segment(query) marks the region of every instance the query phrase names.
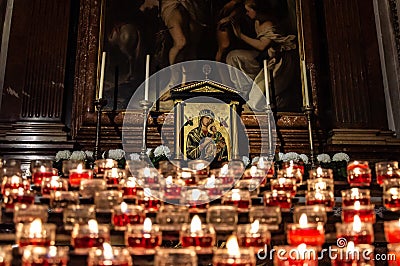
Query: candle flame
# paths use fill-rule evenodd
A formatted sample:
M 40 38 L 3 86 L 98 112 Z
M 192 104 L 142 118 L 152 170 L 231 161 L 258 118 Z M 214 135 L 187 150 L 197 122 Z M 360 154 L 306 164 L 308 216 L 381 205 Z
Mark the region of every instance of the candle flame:
M 152 228 L 152 224 L 151 219 L 147 217 L 144 221 L 143 227 L 143 231 L 148 233 L 151 232 Z
M 112 168 L 111 171 L 111 177 L 114 178 L 118 178 L 118 168 Z
M 308 219 L 306 214 L 304 213 L 300 216 L 299 223 L 300 227 L 302 228 L 306 228 L 308 224 Z
M 202 231 L 202 224 L 200 219 L 198 215 L 195 215 L 192 219 L 190 226 L 190 232 L 193 233 L 199 232 Z
M 355 201 L 354 204 L 354 209 L 358 211 L 360 210 L 361 206 L 360 201 Z
M 62 183 L 59 182 L 59 178 L 58 176 L 54 176 L 52 177 L 51 178 L 50 183 L 50 187 L 53 188 L 58 188 L 62 187 Z
M 124 202 L 122 202 L 120 206 L 121 211 L 122 213 L 126 213 L 127 209 L 128 209 L 128 205 Z
M 20 177 L 16 175 L 13 175 L 11 178 L 11 184 L 13 185 L 21 183 L 20 182 Z
M 126 186 L 131 188 L 136 187 L 136 179 L 133 177 L 131 177 L 127 180 L 126 185 Z
M 361 220 L 359 216 L 360 215 L 356 215 L 354 216 L 353 227 L 353 231 L 356 232 L 361 232 Z
M 29 230 L 29 238 L 41 238 L 42 236 L 42 222 L 40 218 L 36 218 L 31 222 Z
M 105 168 L 113 168 L 114 166 L 114 160 L 112 159 L 106 159 Z
M 211 188 L 215 187 L 215 175 L 211 175 L 211 177 L 206 179 L 208 180 L 207 181 L 205 187 L 207 188 Z
M 256 166 L 252 166 L 250 169 L 250 173 L 251 177 L 253 177 L 257 175 L 257 170 L 258 170 Z
M 195 167 L 196 169 L 197 170 L 201 170 L 205 168 L 205 164 L 203 163 L 198 163 L 198 165 L 197 163 Z
M 181 178 L 187 179 L 191 178 L 191 172 L 187 171 L 183 171 L 185 172 L 182 172 L 181 176 L 183 177 Z
M 103 255 L 105 260 L 113 260 L 114 258 L 112 246 L 108 243 L 103 243 Z
M 226 176 L 228 173 L 229 168 L 227 164 L 223 166 L 220 170 L 220 176 Z
M 96 220 L 92 219 L 91 218 L 88 222 L 88 225 L 90 233 L 94 234 L 98 234 L 99 232 L 98 224 Z
M 259 230 L 259 220 L 257 219 L 251 224 L 250 233 L 253 234 L 257 234 Z
M 286 178 L 278 178 L 278 182 L 280 186 L 281 184 L 281 186 L 285 184 L 286 180 Z
M 389 176 L 393 175 L 393 168 L 388 165 L 387 175 L 391 175 Z
M 318 182 L 315 184 L 315 189 L 318 190 L 325 190 L 327 189 L 327 185 L 326 182 L 322 181 Z
M 261 156 L 258 162 L 258 168 L 263 169 L 264 169 L 265 165 L 264 158 L 262 157 Z
M 173 184 L 173 180 L 172 176 L 168 176 L 166 179 L 166 184 L 168 185 L 172 185 Z
M 355 175 L 361 175 L 361 170 L 358 166 L 357 168 L 353 168 L 355 169 L 353 170 Z
M 149 197 L 153 196 L 152 195 L 151 189 L 149 188 L 145 188 L 143 189 L 144 195 L 144 196 Z
M 299 256 L 300 259 L 305 259 L 305 257 L 307 250 L 307 245 L 305 243 L 301 243 L 303 244 L 298 245 L 297 249 Z
M 143 171 L 144 178 L 145 177 L 150 177 L 151 176 L 151 172 L 149 167 L 145 167 Z
M 321 167 L 318 167 L 317 170 L 317 176 L 322 176 L 323 175 L 323 171 Z
M 198 189 L 193 189 L 191 195 L 192 200 L 196 200 L 195 201 L 199 200 L 199 199 L 201 195 L 201 191 Z
M 323 200 L 323 195 L 320 191 L 316 191 L 315 195 L 315 199 L 319 200 Z
M 82 164 L 78 164 L 77 166 L 77 170 L 76 168 L 78 174 L 82 174 L 83 170 L 83 165 Z
M 44 173 L 45 171 L 46 173 L 46 167 L 42 165 L 40 168 L 40 172 Z
M 238 243 L 237 237 L 233 235 L 231 235 L 228 239 L 226 243 L 227 250 L 228 254 L 230 257 L 239 258 L 240 256 L 240 251 Z
M 49 254 L 48 252 L 49 257 L 56 257 L 57 255 L 57 247 L 55 246 L 50 246 L 49 249 Z
M 357 188 L 352 188 L 351 191 L 351 197 L 354 198 L 358 198 L 359 196 L 359 189 Z
M 238 189 L 233 189 L 232 192 L 232 200 L 235 201 L 240 201 L 241 199 L 240 192 L 239 194 L 240 190 Z

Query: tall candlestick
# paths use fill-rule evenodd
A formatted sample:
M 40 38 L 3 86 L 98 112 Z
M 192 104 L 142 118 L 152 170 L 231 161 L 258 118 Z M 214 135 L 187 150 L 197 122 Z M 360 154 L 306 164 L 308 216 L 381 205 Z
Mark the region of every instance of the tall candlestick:
M 149 85 L 149 81 L 150 65 L 150 56 L 148 53 L 146 56 L 146 66 L 145 83 L 145 94 L 144 98 L 147 102 L 148 99 Z
M 102 99 L 103 97 L 104 78 L 105 67 L 106 53 L 107 52 L 103 52 L 102 54 L 101 69 L 100 77 L 99 90 L 98 99 Z
M 266 104 L 269 105 L 270 105 L 270 90 L 269 86 L 270 80 L 269 71 L 267 67 L 267 60 L 265 60 L 263 61 L 264 65 L 264 76 L 265 88 Z
M 310 103 L 308 87 L 307 70 L 306 63 L 304 59 L 302 60 L 301 61 L 301 65 L 303 76 L 303 95 L 304 99 L 303 104 L 305 104 L 305 106 L 311 106 Z

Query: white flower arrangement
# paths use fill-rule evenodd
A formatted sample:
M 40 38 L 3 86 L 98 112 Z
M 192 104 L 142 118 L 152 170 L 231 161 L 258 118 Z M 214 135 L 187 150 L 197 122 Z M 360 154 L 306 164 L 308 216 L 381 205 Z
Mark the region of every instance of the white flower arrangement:
M 333 161 L 337 162 L 340 161 L 344 161 L 349 162 L 350 160 L 349 154 L 348 156 L 346 153 L 340 152 L 341 153 L 337 153 L 333 155 L 332 160 Z
M 69 160 L 71 156 L 71 152 L 68 150 L 61 150 L 63 151 L 58 151 L 55 157 L 55 161 L 58 162 L 61 160 Z
M 317 155 L 317 158 L 318 162 L 326 163 L 330 163 L 331 161 L 331 159 L 329 155 L 324 153 L 322 154 Z
M 163 145 L 161 145 L 155 148 L 153 153 L 155 157 L 159 157 L 165 155 L 163 156 L 169 157 L 170 155 L 170 150 L 167 146 Z
M 130 153 L 130 159 L 133 161 L 140 161 L 140 154 L 136 153 L 132 153 L 131 155 Z
M 308 164 L 309 160 L 307 155 L 303 154 L 301 154 L 299 155 L 300 159 L 305 163 L 303 164 Z
M 77 160 L 84 161 L 86 159 L 86 155 L 84 151 L 73 151 L 69 159 L 72 160 Z
M 289 152 L 285 154 L 284 155 L 282 161 L 287 162 L 291 161 L 298 162 L 300 158 L 298 153 L 294 152 Z
M 248 156 L 242 156 L 242 162 L 243 162 L 245 167 L 249 165 L 250 164 L 250 160 Z
M 85 152 L 84 150 L 85 156 L 86 154 L 86 159 L 91 161 L 95 161 L 94 160 L 93 154 L 94 155 L 93 151 L 86 150 Z
M 125 151 L 121 149 L 112 149 L 108 151 L 108 156 L 107 156 L 109 159 L 120 160 L 124 158 L 125 156 Z
M 281 152 L 279 152 L 278 155 L 278 161 L 283 161 L 283 160 L 285 156 L 285 154 Z

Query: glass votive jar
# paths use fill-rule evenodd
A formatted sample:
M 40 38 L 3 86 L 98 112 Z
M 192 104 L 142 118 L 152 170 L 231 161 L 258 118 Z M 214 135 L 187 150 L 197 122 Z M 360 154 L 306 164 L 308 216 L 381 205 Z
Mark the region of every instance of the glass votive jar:
M 181 204 L 189 207 L 189 212 L 201 213 L 206 212 L 209 206 L 210 199 L 206 190 L 196 188 L 188 187 L 182 192 L 180 203 Z
M 220 183 L 224 185 L 228 185 L 233 186 L 236 180 L 232 170 L 228 168 L 228 163 L 221 168 L 219 169 L 214 169 L 210 170 L 210 175 L 215 177 Z
M 68 181 L 65 179 L 61 178 L 58 176 L 54 176 L 50 177 L 47 177 L 43 178 L 41 187 L 41 191 L 42 197 L 50 197 L 50 191 L 67 191 L 68 189 Z
M 271 235 L 266 224 L 262 224 L 256 219 L 253 223 L 249 224 L 239 224 L 237 228 L 236 234 L 238 241 L 240 247 L 253 247 L 256 252 L 261 249 L 265 249 L 266 246 L 270 244 L 271 239 Z
M 399 169 L 397 161 L 388 161 L 384 162 L 378 162 L 375 164 L 376 176 L 378 185 L 382 185 L 385 179 L 396 178 L 400 178 L 399 173 L 397 170 Z
M 371 223 L 375 223 L 376 218 L 375 215 L 375 208 L 374 210 L 375 205 L 372 204 L 368 205 L 360 205 L 357 201 L 353 206 L 349 206 L 343 207 L 342 212 L 342 221 L 345 223 L 349 223 L 354 221 L 355 214 L 356 215 L 358 215 L 361 221 L 362 222 Z
M 281 211 L 289 211 L 291 207 L 292 200 L 291 199 L 291 194 L 287 192 L 281 191 L 268 191 L 264 193 L 264 206 L 277 206 L 281 208 Z
M 235 189 L 246 190 L 250 192 L 250 196 L 253 197 L 258 197 L 258 195 L 260 191 L 260 184 L 258 180 L 254 179 L 249 179 L 245 180 L 240 180 L 234 184 Z
M 42 183 L 42 180 L 46 177 L 56 176 L 58 175 L 58 171 L 54 170 L 53 172 L 53 162 L 50 160 L 32 160 L 30 165 L 31 169 L 32 179 L 32 183 L 34 186 L 38 186 L 40 187 Z
M 132 258 L 128 250 L 124 248 L 118 247 L 113 247 L 108 243 L 103 243 L 102 247 L 100 248 L 93 249 L 89 251 L 88 260 L 88 266 L 132 266 Z
M 350 188 L 352 189 L 344 190 L 341 192 L 342 196 L 342 205 L 343 207 L 348 206 L 354 206 L 354 204 L 357 200 L 361 205 L 369 205 L 371 202 L 370 190 L 368 189 Z
M 30 181 L 22 177 L 22 173 L 21 170 L 12 168 L 12 169 L 7 168 L 4 172 L 4 168 L 3 170 L 3 177 L 1 193 L 4 195 L 8 192 L 9 193 L 14 192 L 20 190 L 18 189 L 29 190 L 30 188 Z
M 313 223 L 321 223 L 325 224 L 327 221 L 326 207 L 323 205 L 310 205 L 308 206 L 295 206 L 294 208 L 293 219 L 294 223 L 298 223 L 300 222 L 300 218 L 302 214 L 306 214 L 308 222 Z
M 279 207 L 277 206 L 252 206 L 249 212 L 249 220 L 251 223 L 257 220 L 262 224 L 268 224 L 269 226 L 269 230 L 277 230 L 282 220 L 281 211 Z
M 3 205 L 5 209 L 6 212 L 12 212 L 14 209 L 15 204 L 20 203 L 28 205 L 30 205 L 34 204 L 35 198 L 35 192 L 30 190 L 25 190 L 21 188 L 17 190 L 7 191 L 3 196 Z
M 94 172 L 96 176 L 96 178 L 103 178 L 104 174 L 105 174 L 105 170 L 109 170 L 113 168 L 117 168 L 118 167 L 118 163 L 116 160 L 110 159 L 100 159 L 93 162 L 95 163 L 94 168 Z
M 168 176 L 167 178 L 159 180 L 164 191 L 163 196 L 164 194 L 164 200 L 168 201 L 172 201 L 172 203 L 176 203 L 175 201 L 180 199 L 182 190 L 185 186 L 185 182 L 184 181 L 180 179 L 175 179 L 171 177 L 173 176 Z
M 367 161 L 351 161 L 347 166 L 347 171 L 348 183 L 352 186 L 369 186 L 372 180 L 371 169 L 370 169 Z
M 64 177 L 67 178 L 68 178 L 70 174 L 70 170 L 76 169 L 78 168 L 83 169 L 85 168 L 85 164 L 84 161 L 78 160 L 64 160 L 62 163 L 62 172 Z
M 256 166 L 252 166 L 251 168 L 245 170 L 243 175 L 242 180 L 249 180 L 247 179 L 255 180 L 258 184 L 259 185 L 265 185 L 266 179 L 266 175 L 264 170 L 260 169 L 259 170 Z
M 79 190 L 79 194 L 84 198 L 94 198 L 96 192 L 104 191 L 107 189 L 107 185 L 105 180 L 103 179 L 82 179 L 80 183 Z
M 224 206 L 220 205 L 222 206 L 212 206 L 208 208 L 206 219 L 207 223 L 213 225 L 216 231 L 220 232 L 221 231 L 234 231 L 238 222 L 238 217 L 237 208 L 233 206 Z
M 201 180 L 208 177 L 209 175 L 209 163 L 208 161 L 200 160 L 190 160 L 188 163 L 188 168 L 192 170 L 196 178 L 196 180 Z
M 146 217 L 144 210 L 141 206 L 131 205 L 129 205 L 124 202 L 117 206 L 114 206 L 112 217 L 112 224 L 114 225 L 114 229 L 120 231 L 125 230 L 128 224 L 143 224 L 144 220 Z
M 4 168 L 8 168 L 21 169 L 21 161 L 16 159 L 11 159 L 7 158 L 7 159 L 4 158 L 0 161 L 2 161 L 2 166 L 1 166 L 4 170 Z
M 383 201 L 385 208 L 391 211 L 396 211 L 400 210 L 400 188 L 394 187 L 391 188 L 383 192 Z
M 282 170 L 291 169 L 292 172 L 297 172 L 298 169 L 302 175 L 304 175 L 304 164 L 302 163 L 297 163 L 292 160 L 281 163 L 283 164 L 282 165 Z
M 73 246 L 75 253 L 80 254 L 87 254 L 90 249 L 96 247 L 101 247 L 103 243 L 110 241 L 110 233 L 109 229 L 107 225 L 99 225 L 96 220 L 89 220 L 88 224 L 75 224 L 72 231 L 71 236 L 71 245 Z
M 296 184 L 296 180 L 291 178 L 286 178 L 282 177 L 277 179 L 272 179 L 270 180 L 271 190 L 274 191 L 281 191 L 285 192 L 290 193 L 293 198 L 296 194 L 296 188 L 297 190 Z
M 121 179 L 125 179 L 127 177 L 127 173 L 125 169 L 113 168 L 111 169 L 109 169 L 105 170 L 104 177 L 108 186 L 111 187 L 119 187 L 119 182 L 120 184 Z
M 184 181 L 186 185 L 191 186 L 193 185 L 194 186 L 198 184 L 199 180 L 195 174 L 192 172 L 194 171 L 188 168 L 183 168 L 178 171 L 177 179 L 178 178 Z
M 354 222 L 350 223 L 336 223 L 336 228 L 337 238 L 346 238 L 347 242 L 352 241 L 356 244 L 373 244 L 374 240 L 374 235 L 373 224 L 361 222 L 359 217 L 356 215 L 354 218 Z
M 194 249 L 192 248 L 178 248 L 180 249 L 172 248 L 157 248 L 155 257 L 154 266 L 169 266 L 174 265 L 183 266 L 197 266 L 198 264 L 197 255 Z
M 256 165 L 258 169 L 263 170 L 266 178 L 273 178 L 275 173 L 273 160 L 268 159 L 268 157 L 262 156 L 260 156 L 259 160 L 255 163 L 255 167 Z
M 400 265 L 400 244 L 398 243 L 392 244 L 392 243 L 387 245 L 388 251 L 387 255 L 388 259 L 388 266 L 396 266 Z
M 341 266 L 345 265 L 362 266 L 374 266 L 374 246 L 367 244 L 360 244 L 356 245 L 352 242 L 348 242 L 346 247 L 341 247 L 333 246 L 331 250 L 335 250 L 336 251 L 335 255 L 331 258 L 332 266 Z
M 16 244 L 21 248 L 25 247 L 29 245 L 36 246 L 50 246 L 55 244 L 56 226 L 55 224 L 50 224 L 44 223 L 38 218 L 30 223 L 20 223 L 16 224 Z
M 232 206 L 236 206 L 239 212 L 247 212 L 251 206 L 251 199 L 250 192 L 247 190 L 233 189 L 232 190 L 223 195 L 221 203 L 224 205 Z
M 72 188 L 73 187 L 79 187 L 81 183 L 82 180 L 89 179 L 93 179 L 93 170 L 80 168 L 81 164 L 80 166 L 79 164 L 77 169 L 72 169 L 68 172 L 70 172 L 69 177 L 69 182 Z
M 122 191 L 108 190 L 110 191 L 103 191 L 95 192 L 94 202 L 96 206 L 96 211 L 99 212 L 112 212 L 112 211 L 115 206 L 119 206 L 122 203 L 123 199 L 122 195 Z
M 294 179 L 298 185 L 302 183 L 302 175 L 300 169 L 296 169 L 292 168 L 288 167 L 290 168 L 282 169 L 277 171 L 277 178 L 283 178 Z
M 182 225 L 189 222 L 189 214 L 187 206 L 167 205 L 163 205 L 160 209 L 156 216 L 156 221 L 159 226 L 161 231 L 163 232 L 163 236 L 172 237 L 176 236 L 177 232 L 179 235 L 179 231 Z
M 294 265 L 303 266 L 318 266 L 318 248 L 302 243 L 296 247 L 291 245 L 279 246 L 274 246 L 272 250 L 277 250 L 274 255 L 274 266 L 286 266 L 290 265 L 290 266 Z
M 71 205 L 64 209 L 63 213 L 63 217 L 64 229 L 69 231 L 72 230 L 75 224 L 79 224 L 83 225 L 88 224 L 89 220 L 94 219 L 96 219 L 95 205 Z
M 150 218 L 146 218 L 142 225 L 128 225 L 127 229 L 125 233 L 125 244 L 128 248 L 131 253 L 139 255 L 148 254 L 155 254 L 155 248 L 160 246 L 162 242 L 162 234 L 160 230 L 158 225 L 153 225 Z
M 29 223 L 38 218 L 43 222 L 41 223 L 46 223 L 48 219 L 48 206 L 46 205 L 40 205 L 17 203 L 14 207 L 14 212 L 13 221 L 15 224 L 18 223 Z
M 313 246 L 318 247 L 322 247 L 325 241 L 325 237 L 324 224 L 322 223 L 309 223 L 308 220 L 307 215 L 303 213 L 299 219 L 299 223 L 295 223 L 287 224 L 287 242 L 293 246 L 297 246 L 303 243 Z
M 160 200 L 162 197 L 162 193 L 159 191 L 148 188 L 144 188 L 142 191 L 138 191 L 137 196 L 137 201 L 138 205 L 142 206 L 146 211 L 151 212 L 157 212 L 162 205 L 162 201 Z
M 180 233 L 180 241 L 183 247 L 194 247 L 197 253 L 202 254 L 211 254 L 214 246 L 216 243 L 216 233 L 213 224 L 203 224 L 200 219 L 198 215 L 194 215 L 190 224 L 183 224 Z
M 233 185 L 223 185 L 221 179 L 217 179 L 215 175 L 211 173 L 211 176 L 203 180 L 201 184 L 204 184 L 204 187 L 210 199 L 213 200 L 218 198 L 222 196 L 225 192 L 226 191 L 231 189 Z
M 334 191 L 334 183 L 333 179 L 315 178 L 316 179 L 311 179 L 307 180 L 308 190 L 309 191 Z
M 32 246 L 28 246 L 24 248 L 22 259 L 22 266 L 43 266 L 48 265 L 67 266 L 69 258 L 68 253 L 70 248 L 66 247 L 57 246 L 44 247 Z
M 142 186 L 148 185 L 159 184 L 160 175 L 157 169 L 148 167 L 146 167 L 139 170 L 138 179 L 139 184 Z
M 51 191 L 50 196 L 50 207 L 53 211 L 54 212 L 61 212 L 67 207 L 70 205 L 75 205 L 79 204 L 79 195 L 77 191 Z
M 322 178 L 325 179 L 333 179 L 333 170 L 331 169 L 326 169 L 319 167 L 317 169 L 313 169 L 309 170 L 309 180 L 312 179 Z
M 12 258 L 13 260 L 12 251 L 12 246 L 4 245 L 5 246 L 0 246 L 0 266 L 11 266 L 12 264 Z
M 321 191 L 315 190 L 317 191 L 307 191 L 306 194 L 306 205 L 324 205 L 326 209 L 326 211 L 332 211 L 335 204 L 335 199 L 334 195 L 332 191 Z
M 137 195 L 137 191 L 142 190 L 143 190 L 143 188 L 139 186 L 138 182 L 136 177 L 128 177 L 122 180 L 121 181 L 121 185 L 123 193 L 123 197 L 126 198 L 135 198 Z
M 400 220 L 395 220 L 391 221 L 385 221 L 384 224 L 384 229 L 385 237 L 388 243 L 400 243 Z
M 400 179 L 398 178 L 389 178 L 384 180 L 383 181 L 383 192 L 385 193 L 387 191 L 392 188 L 400 188 Z
M 227 248 L 225 249 L 216 249 L 213 256 L 212 263 L 213 266 L 220 266 L 237 265 L 256 266 L 256 257 L 254 256 L 255 250 L 251 247 L 248 248 L 244 247 L 239 248 L 238 241 L 236 236 L 230 236 L 228 239 L 226 244 Z

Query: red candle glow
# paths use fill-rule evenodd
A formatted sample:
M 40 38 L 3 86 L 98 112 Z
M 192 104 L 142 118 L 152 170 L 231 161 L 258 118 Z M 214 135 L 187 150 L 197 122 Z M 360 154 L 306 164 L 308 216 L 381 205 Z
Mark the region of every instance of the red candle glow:
M 361 222 L 359 215 L 355 215 L 353 223 L 337 223 L 336 226 L 337 238 L 345 238 L 348 242 L 352 241 L 356 244 L 372 244 L 374 240 L 374 236 L 373 225 L 370 223 L 365 223 Z
M 84 254 L 88 252 L 91 248 L 96 247 L 101 247 L 104 242 L 110 241 L 110 235 L 108 227 L 104 225 L 98 225 L 97 221 L 93 219 L 88 221 L 88 224 L 84 225 L 75 224 L 72 231 L 71 240 L 71 244 L 74 248 L 75 252 L 79 254 Z
M 142 254 L 144 253 L 149 254 L 153 254 L 155 248 L 161 245 L 162 239 L 162 235 L 160 230 L 158 226 L 152 224 L 150 218 L 146 218 L 142 226 L 135 225 L 135 226 L 128 225 L 128 228 L 125 234 L 125 244 L 129 247 L 131 252 L 135 254 Z
M 251 206 L 251 201 L 250 194 L 248 190 L 232 189 L 232 190 L 224 195 L 222 199 L 222 204 L 224 205 L 235 206 L 237 207 L 239 212 L 243 212 L 248 211 Z
M 90 251 L 88 258 L 88 266 L 132 266 L 132 259 L 128 251 L 128 250 L 116 247 L 112 247 L 109 243 L 103 243 L 102 248 L 95 249 Z
M 281 209 L 286 210 L 290 210 L 291 206 L 291 194 L 283 191 L 273 191 L 271 192 L 265 192 L 264 195 L 264 205 L 267 206 L 279 206 Z
M 388 162 L 379 162 L 375 164 L 376 173 L 377 181 L 378 184 L 381 185 L 384 183 L 384 180 L 392 178 L 400 178 L 400 170 L 398 170 L 398 162 L 396 161 L 390 161 Z
M 279 253 L 276 252 L 274 256 L 274 265 L 279 266 L 306 266 L 304 265 L 311 266 L 318 266 L 318 253 L 315 247 L 309 246 L 303 243 L 297 246 L 274 246 L 274 250 L 283 251 Z
M 351 189 L 342 191 L 342 205 L 343 207 L 348 206 L 354 206 L 354 204 L 357 200 L 361 205 L 370 205 L 371 201 L 370 200 L 370 190 L 366 189 L 353 188 Z
M 42 196 L 47 197 L 51 196 L 50 195 L 50 191 L 67 191 L 68 189 L 68 185 L 67 180 L 63 179 L 62 179 L 58 176 L 53 176 L 49 178 L 44 178 L 42 182 L 42 191 L 41 189 Z
M 352 186 L 369 186 L 372 180 L 371 171 L 368 165 L 368 162 L 363 162 L 355 161 L 350 163 L 347 167 L 347 169 L 348 183 Z
M 299 224 L 288 224 L 287 235 L 287 240 L 290 245 L 294 245 L 296 246 L 304 243 L 312 246 L 321 247 L 325 241 L 324 229 L 323 224 L 319 223 L 308 223 L 307 216 L 304 212 L 300 217 Z
M 58 174 L 57 172 L 53 172 L 53 168 L 47 167 L 44 165 L 39 166 L 41 167 L 37 167 L 33 169 L 32 176 L 32 182 L 35 186 L 39 186 L 42 184 L 42 180 L 47 177 L 51 177 Z
M 256 266 L 256 260 L 254 254 L 254 248 L 239 248 L 237 237 L 232 235 L 228 239 L 226 243 L 227 249 L 217 249 L 214 254 L 213 259 L 213 264 L 211 265 L 218 266 Z
M 306 205 L 323 205 L 325 206 L 327 211 L 331 211 L 335 205 L 334 196 L 333 192 L 329 191 L 321 191 L 317 190 L 315 191 L 307 191 L 306 194 Z
M 135 177 L 129 177 L 125 179 L 121 181 L 121 182 L 123 193 L 124 198 L 132 198 L 136 197 L 138 191 L 143 191 L 143 188 L 138 185 Z
M 282 191 L 290 193 L 293 198 L 296 194 L 296 180 L 291 178 L 286 178 L 282 177 L 274 180 L 272 180 L 270 182 L 272 191 L 276 190 L 277 191 Z
M 342 221 L 346 223 L 350 223 L 354 221 L 354 219 L 355 215 L 359 215 L 361 222 L 374 223 L 375 223 L 375 216 L 374 205 L 365 205 L 361 206 L 359 201 L 355 201 L 354 206 L 349 206 L 343 207 L 342 216 Z
M 209 224 L 207 225 L 202 224 L 200 219 L 198 215 L 195 215 L 192 219 L 190 226 L 187 224 L 183 225 L 182 229 L 180 233 L 180 240 L 182 244 L 182 247 L 195 247 L 197 253 L 211 253 L 212 249 L 216 242 L 216 234 L 213 226 Z
M 400 243 L 400 218 L 399 220 L 389 221 L 385 221 L 384 224 L 384 230 L 386 239 L 388 243 Z
M 271 235 L 268 230 L 268 226 L 264 224 L 259 224 L 259 220 L 255 220 L 252 224 L 238 225 L 237 234 L 239 245 L 242 247 L 254 247 L 256 252 L 257 252 L 261 249 L 265 248 L 265 246 L 270 244 L 271 239 Z
M 113 211 L 112 220 L 113 225 L 114 225 L 116 230 L 125 230 L 127 225 L 130 224 L 142 224 L 145 218 L 145 214 L 142 207 L 138 206 L 131 205 L 131 206 L 128 205 L 124 202 L 122 202 L 120 206 L 116 206 Z
M 80 183 L 82 179 L 92 179 L 93 177 L 93 171 L 88 169 L 83 169 L 83 165 L 81 164 L 79 164 L 77 168 L 78 169 L 72 169 L 70 170 L 69 181 L 71 186 L 75 187 L 79 187 Z
M 54 245 L 55 241 L 55 236 L 56 226 L 53 224 L 42 224 L 41 219 L 37 218 L 30 223 L 26 224 L 20 223 L 16 225 L 16 242 L 20 247 L 25 247 L 29 245 L 36 246 L 49 246 Z
M 383 198 L 384 206 L 388 209 L 392 211 L 396 211 L 400 210 L 400 189 L 397 187 L 392 187 L 386 191 L 384 191 Z

